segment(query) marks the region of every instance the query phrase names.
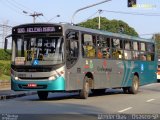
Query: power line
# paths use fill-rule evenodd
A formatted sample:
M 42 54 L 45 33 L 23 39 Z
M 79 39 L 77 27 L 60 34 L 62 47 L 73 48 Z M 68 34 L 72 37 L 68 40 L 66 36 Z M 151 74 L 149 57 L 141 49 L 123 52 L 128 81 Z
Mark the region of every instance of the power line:
M 22 10 L 24 14 L 25 13 L 25 14 L 28 14 L 28 12 L 27 11 L 30 11 L 30 14 L 35 12 L 35 11 L 25 6 L 23 4 L 19 3 L 16 0 L 11 0 L 12 1 L 12 3 L 10 2 L 12 5 L 16 7 L 17 6 L 19 9 Z M 45 21 L 48 21 L 48 19 L 44 15 L 42 16 Z M 23 9 L 22 8 L 26 8 L 26 10 Z M 43 21 L 43 20 L 39 17 L 39 19 L 41 19 Z M 9 0 L 7 0 L 9 2 Z M 19 6 L 21 6 L 21 8 Z M 14 4 L 13 4 L 14 3 Z M 16 5 L 16 6 L 15 6 Z
M 55 16 L 46 22 L 49 22 L 56 18 L 60 17 L 60 15 L 59 14 Z
M 47 21 L 49 20 L 45 17 L 47 16 L 42 15 L 44 16 L 42 16 L 45 21 Z
M 1 0 L 4 4 L 17 13 L 24 15 L 28 15 L 33 17 L 33 22 L 35 22 L 36 17 L 41 16 L 42 16 L 44 17 L 44 19 L 47 19 L 43 16 L 43 15 L 42 13 L 38 13 L 29 9 L 31 11 L 33 12 L 28 12 L 28 8 L 26 11 L 24 8 L 26 8 L 26 7 L 21 4 L 20 4 L 14 0 L 15 2 L 14 4 L 12 0 L 12 2 L 9 0 L 7 0 L 7 3 L 2 0 Z M 21 8 L 23 6 L 23 9 Z M 20 7 L 18 6 L 22 6 Z
M 20 3 L 19 3 L 15 0 L 10 0 L 15 2 L 13 3 L 16 4 L 17 7 L 17 5 L 23 7 L 21 8 L 26 8 L 24 9 L 19 8 L 24 12 L 22 13 L 28 14 L 28 12 L 27 12 L 29 9 L 30 13 L 29 12 L 30 16 L 31 14 L 35 12 L 35 11 L 27 7 Z M 47 21 L 47 18 L 43 15 L 42 17 Z M 40 19 L 43 21 L 41 18 Z M 8 1 L 9 0 L 7 0 L 7 1 Z M 26 10 L 25 11 L 25 9 L 26 9 Z
M 123 14 L 136 15 L 149 16 L 160 16 L 160 13 L 135 13 L 131 12 L 117 11 L 113 11 L 107 10 L 103 10 L 101 11 L 108 12 L 119 14 Z
M 2 0 L 0 1 L 4 3 L 2 4 L 4 4 L 9 8 L 15 12 L 22 15 L 25 15 L 23 14 L 21 13 L 23 12 L 19 12 L 17 9 L 17 6 L 16 9 L 14 9 L 16 8 L 7 3 Z
M 17 5 L 13 3 L 9 0 L 7 0 L 8 2 L 9 3 L 15 7 L 16 8 L 20 9 L 22 11 L 25 9 L 20 8 L 19 5 Z
M 16 0 L 11 0 L 12 1 L 12 3 L 10 2 L 13 6 L 15 6 L 15 7 L 18 6 L 19 9 L 24 12 L 23 13 L 28 14 L 28 13 L 31 14 L 29 16 L 32 16 L 35 13 L 35 11 L 25 6 L 24 5 L 17 2 Z M 44 17 L 44 15 L 40 15 L 44 17 L 45 20 L 47 20 L 46 17 Z M 22 8 L 26 8 L 26 10 L 23 9 Z M 22 8 L 19 7 L 20 5 Z M 30 12 L 28 12 L 29 10 Z M 9 0 L 6 0 L 9 1 Z M 17 5 L 15 6 L 15 5 Z M 43 21 L 43 20 L 41 19 Z M 13 2 L 14 1 L 14 2 Z M 13 4 L 14 3 L 14 4 Z M 37 12 L 36 12 L 37 13 Z M 32 14 L 33 13 L 33 14 Z
M 12 26 L 1 24 L 0 23 L 0 27 L 5 27 L 12 28 Z
M 77 13 L 83 10 L 96 6 L 110 1 L 112 0 L 105 0 L 103 1 L 89 5 L 86 6 L 76 10 L 73 14 L 72 16 L 71 23 L 72 24 L 74 24 L 74 18 Z
M 97 10 L 96 12 L 87 18 L 81 21 L 84 22 L 88 20 L 94 16 L 99 12 Z
M 31 12 L 29 12 L 30 15 L 30 17 L 32 13 L 34 14 L 35 11 L 23 5 L 23 4 L 19 3 L 16 0 L 11 0 L 13 2 L 14 1 L 14 4 L 13 5 L 16 4 L 16 6 L 21 6 L 23 9 L 22 9 L 19 7 L 21 11 L 22 10 L 24 14 L 25 13 L 25 14 L 28 14 L 28 12 L 27 11 L 29 10 Z M 46 17 L 44 15 L 42 16 L 47 21 Z M 41 20 L 43 21 L 40 17 Z M 7 0 L 8 2 L 9 0 Z M 11 3 L 11 2 L 10 2 Z M 24 8 L 25 8 L 25 9 Z
M 139 13 L 131 12 L 117 11 L 103 10 L 101 11 L 104 12 L 102 11 L 107 12 L 119 14 L 123 14 L 136 15 L 149 16 L 158 16 L 156 17 L 160 16 L 160 13 Z M 92 17 L 99 12 L 97 10 L 97 12 L 90 16 L 86 19 L 82 21 L 82 22 L 86 21 Z
M 16 0 L 11 0 L 15 2 L 14 3 L 28 10 L 30 10 L 30 12 L 34 12 L 35 11 L 27 7 L 22 4 L 17 2 Z
M 87 18 L 87 20 L 91 18 L 99 12 L 97 10 L 96 12 Z
M 19 3 L 14 0 L 9 1 L 11 0 L 7 0 L 9 4 L 10 4 L 16 8 L 17 10 L 17 8 L 24 13 L 28 13 L 27 11 L 29 10 L 30 12 L 29 13 L 31 13 L 35 11 L 30 9 L 31 8 L 26 7 L 23 5 Z M 11 1 L 12 1 L 12 2 L 11 3 Z M 13 3 L 13 1 L 14 1 L 14 2 Z M 20 6 L 21 6 L 21 7 L 20 8 Z

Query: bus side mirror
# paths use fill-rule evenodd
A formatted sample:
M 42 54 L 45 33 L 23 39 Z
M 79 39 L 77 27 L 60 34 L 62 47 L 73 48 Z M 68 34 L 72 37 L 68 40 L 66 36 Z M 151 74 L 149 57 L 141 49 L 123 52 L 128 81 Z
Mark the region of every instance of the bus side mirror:
M 10 50 L 6 49 L 8 48 L 8 38 L 11 37 L 12 37 L 12 35 L 8 35 L 5 39 L 4 47 L 4 51 L 9 54 L 11 55 L 11 48 Z

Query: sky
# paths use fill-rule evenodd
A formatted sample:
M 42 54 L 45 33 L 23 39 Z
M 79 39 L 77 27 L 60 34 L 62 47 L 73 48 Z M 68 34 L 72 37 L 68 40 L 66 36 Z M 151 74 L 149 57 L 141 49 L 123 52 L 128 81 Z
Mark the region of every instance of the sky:
M 26 23 L 31 23 L 33 22 L 33 18 L 29 15 L 35 12 L 39 13 L 43 13 L 43 16 L 38 16 L 40 17 L 36 18 L 36 22 L 47 22 L 50 20 L 57 23 L 61 22 L 65 22 L 70 23 L 73 14 L 76 10 L 89 5 L 102 1 L 104 0 L 0 0 L 0 24 L 5 24 L 7 23 L 8 25 L 13 26 Z M 104 10 L 101 14 L 102 17 L 105 17 L 110 20 L 116 19 L 117 20 L 121 20 L 127 23 L 127 24 L 135 29 L 141 37 L 149 38 L 152 35 L 143 35 L 146 34 L 160 33 L 160 0 L 137 0 L 137 6 L 134 8 L 129 8 L 127 5 L 128 0 L 112 0 L 110 1 L 84 10 L 77 13 L 74 18 L 74 22 L 75 24 L 86 20 L 89 18 L 97 17 L 99 13 L 95 14 L 99 9 Z M 135 14 L 135 13 L 156 15 L 158 16 L 132 15 Z M 109 12 L 105 12 L 107 11 L 114 11 L 126 13 L 132 13 L 130 14 L 124 14 Z M 60 15 L 60 18 L 55 16 Z M 25 11 L 28 13 L 23 13 L 23 11 Z

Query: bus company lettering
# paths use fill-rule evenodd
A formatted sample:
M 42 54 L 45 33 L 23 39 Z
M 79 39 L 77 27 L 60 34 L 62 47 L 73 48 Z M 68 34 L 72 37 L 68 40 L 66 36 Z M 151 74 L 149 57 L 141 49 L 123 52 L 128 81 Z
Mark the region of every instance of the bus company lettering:
M 112 68 L 104 68 L 103 66 L 101 67 L 98 66 L 97 69 L 97 71 L 101 71 L 108 72 L 112 72 Z

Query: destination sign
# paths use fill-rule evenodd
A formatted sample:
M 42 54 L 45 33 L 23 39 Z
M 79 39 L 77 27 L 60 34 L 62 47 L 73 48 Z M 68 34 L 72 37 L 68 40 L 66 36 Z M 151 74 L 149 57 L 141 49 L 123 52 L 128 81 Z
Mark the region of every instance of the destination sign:
M 13 28 L 13 33 L 18 34 L 33 33 L 51 33 L 58 32 L 62 32 L 62 27 L 58 26 L 27 26 L 23 27 L 18 27 L 14 29 Z

